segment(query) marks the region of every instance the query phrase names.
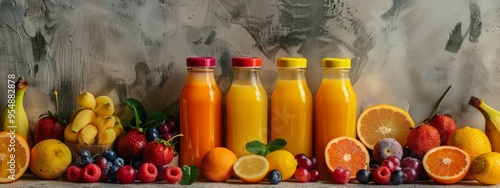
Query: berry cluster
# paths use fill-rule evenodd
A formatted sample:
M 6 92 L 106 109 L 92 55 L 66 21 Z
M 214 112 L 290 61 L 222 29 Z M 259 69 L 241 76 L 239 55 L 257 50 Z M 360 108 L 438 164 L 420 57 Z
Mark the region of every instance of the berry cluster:
M 376 164 L 371 164 L 371 170 L 361 169 L 356 174 L 356 178 L 360 183 L 365 184 L 369 183 L 371 181 L 375 182 L 375 184 L 384 185 L 392 184 L 397 185 L 404 183 L 409 184 L 415 183 L 418 178 L 419 173 L 422 171 L 422 166 L 421 162 L 417 159 L 413 157 L 405 157 L 400 159 L 396 156 L 388 156 L 380 165 Z
M 294 156 L 298 163 L 297 170 L 296 170 L 294 175 L 295 179 L 299 182 L 305 183 L 306 182 L 317 182 L 319 179 L 319 173 L 317 169 L 318 164 L 316 158 L 313 156 L 307 157 L 307 155 L 303 154 L 298 154 Z
M 143 163 L 140 161 L 135 161 L 133 166 L 129 165 L 125 165 L 125 161 L 122 157 L 118 157 L 116 153 L 112 150 L 108 149 L 100 155 L 92 156 L 88 150 L 78 150 L 78 157 L 73 159 L 73 164 L 67 169 L 66 174 L 68 180 L 72 182 L 78 182 L 82 181 L 87 183 L 98 182 L 96 181 L 126 184 L 134 183 L 137 178 L 140 182 L 147 183 L 165 180 L 171 184 L 176 184 L 182 179 L 182 170 L 176 166 L 168 166 L 166 165 L 157 167 L 151 163 Z
M 161 139 L 168 140 L 178 134 L 179 132 L 176 121 L 174 117 L 170 115 L 168 115 L 166 120 L 160 125 L 154 129 L 151 129 L 145 132 L 147 142 L 155 141 Z

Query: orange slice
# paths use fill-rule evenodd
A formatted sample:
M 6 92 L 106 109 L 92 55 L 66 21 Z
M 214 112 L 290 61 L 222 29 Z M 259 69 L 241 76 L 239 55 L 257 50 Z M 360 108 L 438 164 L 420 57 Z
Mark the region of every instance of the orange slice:
M 370 106 L 362 112 L 357 122 L 357 132 L 359 140 L 369 149 L 373 149 L 374 145 L 382 138 L 392 138 L 396 140 L 400 143 L 402 147 L 406 147 L 407 137 L 410 131 L 410 128 L 414 128 L 414 122 L 410 115 L 405 111 L 398 107 L 386 104 L 380 104 L 378 105 Z
M 234 173 L 242 180 L 248 183 L 254 183 L 258 182 L 264 178 L 267 174 L 269 169 L 269 164 L 266 158 L 262 156 L 258 155 L 246 155 L 236 160 L 236 161 L 233 166 Z
M 355 178 L 356 172 L 361 169 L 367 169 L 370 159 L 368 151 L 362 143 L 355 139 L 347 136 L 342 136 L 331 140 L 327 145 L 325 149 L 325 156 L 326 164 L 330 172 L 334 172 L 335 168 L 340 167 L 344 169 L 348 169 L 351 173 L 351 179 Z
M 4 132 L 0 132 L 0 183 L 12 182 L 20 178 L 24 174 L 27 169 L 29 165 L 30 155 L 30 151 L 26 140 L 22 138 L 19 134 L 7 132 L 3 131 Z
M 428 151 L 424 156 L 422 162 L 424 168 L 427 173 L 431 179 L 438 183 L 443 184 L 453 184 L 458 182 L 462 180 L 467 174 L 471 165 L 471 158 L 467 152 L 457 147 L 453 146 L 438 146 Z

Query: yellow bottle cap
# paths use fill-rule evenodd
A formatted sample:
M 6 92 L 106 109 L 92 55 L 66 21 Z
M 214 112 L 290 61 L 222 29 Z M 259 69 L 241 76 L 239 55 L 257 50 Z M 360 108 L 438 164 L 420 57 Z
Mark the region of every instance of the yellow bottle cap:
M 306 58 L 298 57 L 280 57 L 277 61 L 277 66 L 280 67 L 285 67 L 302 68 L 306 68 L 307 64 L 307 60 Z
M 351 60 L 348 58 L 323 58 L 322 61 L 322 67 L 325 68 L 351 68 Z

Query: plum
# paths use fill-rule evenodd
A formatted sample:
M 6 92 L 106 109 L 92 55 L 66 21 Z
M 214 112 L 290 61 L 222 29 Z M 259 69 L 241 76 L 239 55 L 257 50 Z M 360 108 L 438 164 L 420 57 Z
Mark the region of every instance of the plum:
M 392 138 L 383 138 L 378 141 L 374 146 L 373 150 L 373 154 L 375 161 L 379 164 L 380 164 L 386 159 L 390 156 L 396 156 L 400 159 L 402 158 L 403 154 L 403 149 L 399 142 Z

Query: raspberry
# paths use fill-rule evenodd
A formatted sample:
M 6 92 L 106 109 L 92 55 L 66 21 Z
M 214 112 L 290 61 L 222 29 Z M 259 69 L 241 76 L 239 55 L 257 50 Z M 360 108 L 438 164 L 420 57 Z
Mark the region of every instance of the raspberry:
M 71 182 L 79 182 L 81 180 L 82 176 L 82 168 L 77 165 L 73 165 L 69 167 L 66 172 L 67 179 Z
M 92 163 L 87 165 L 83 168 L 82 178 L 84 182 L 89 183 L 95 182 L 99 180 L 101 175 L 101 169 L 95 164 Z
M 390 169 L 385 166 L 378 167 L 380 168 L 375 169 L 372 175 L 372 179 L 376 184 L 385 185 L 389 184 L 391 175 Z
M 139 180 L 144 183 L 148 183 L 153 182 L 156 178 L 158 174 L 158 171 L 155 165 L 151 163 L 143 163 L 140 167 L 137 175 Z
M 165 180 L 170 184 L 175 184 L 179 182 L 182 178 L 182 169 L 177 166 L 169 166 L 165 171 Z

